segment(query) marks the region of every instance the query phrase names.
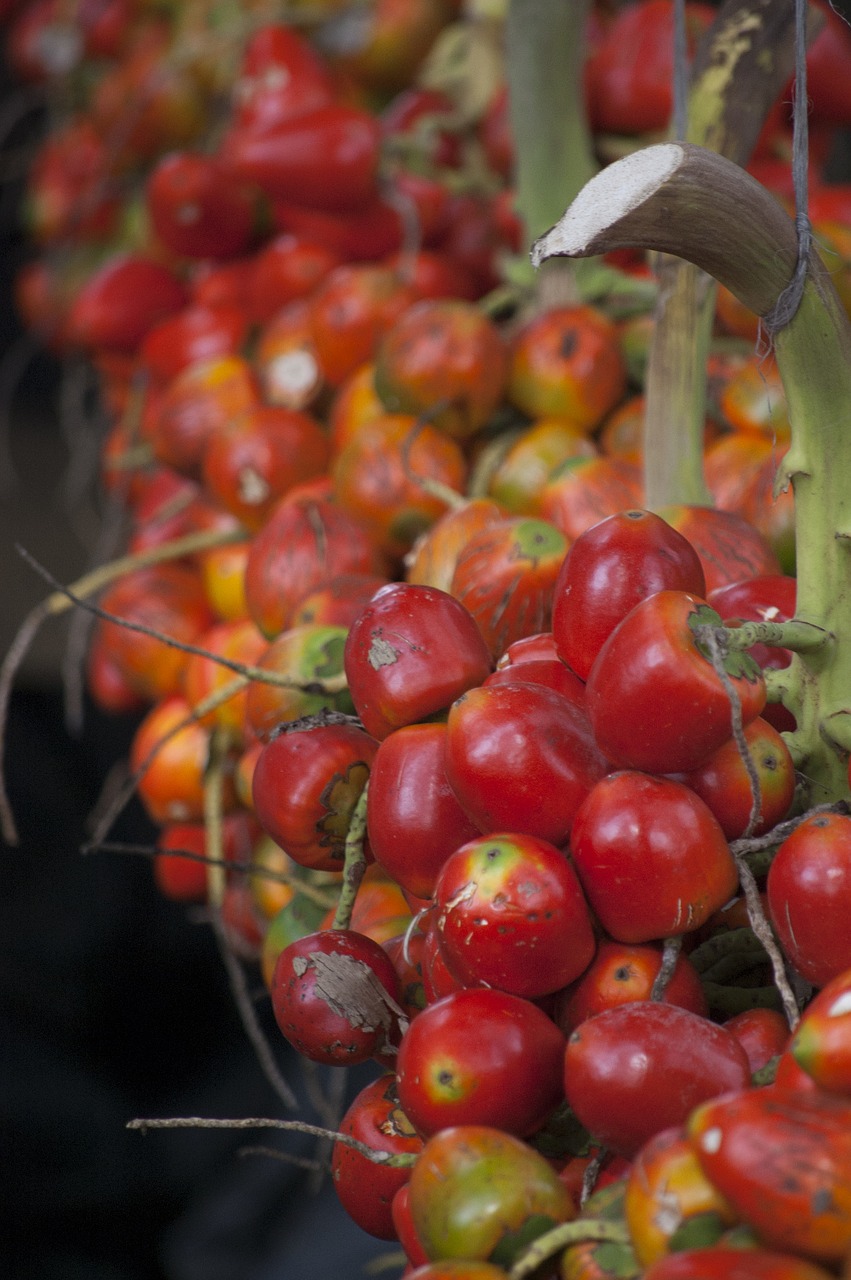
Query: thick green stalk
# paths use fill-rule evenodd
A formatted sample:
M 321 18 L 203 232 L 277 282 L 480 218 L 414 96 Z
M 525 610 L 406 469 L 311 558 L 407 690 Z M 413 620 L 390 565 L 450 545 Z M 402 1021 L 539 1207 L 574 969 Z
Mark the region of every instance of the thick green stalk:
M 778 487 L 792 485 L 796 502 L 797 618 L 831 633 L 829 642 L 795 656 L 783 679 L 782 700 L 797 718 L 797 728 L 786 736 L 798 767 L 809 782 L 809 802 L 815 804 L 847 796 L 851 725 L 851 470 L 851 325 L 825 269 L 812 251 L 800 303 L 790 321 L 773 335 L 792 426 L 792 441 L 777 478 Z M 709 272 L 760 316 L 767 317 L 794 274 L 798 250 L 794 224 L 770 194 L 738 166 L 708 150 L 688 144 L 668 143 L 642 150 L 609 167 L 589 183 L 558 222 L 532 249 L 535 264 L 551 256 L 583 257 L 630 245 L 678 255 Z
M 703 473 L 703 442 L 706 407 L 706 363 L 714 324 L 716 281 L 693 263 L 662 254 L 656 267 L 659 289 L 654 332 L 645 384 L 644 473 L 646 505 L 652 509 L 679 503 L 711 504 Z M 698 46 L 689 89 L 686 140 L 712 149 L 741 165 L 747 162 L 768 111 L 794 67 L 794 0 L 727 0 Z
M 585 0 L 510 0 L 505 28 L 507 77 L 510 115 L 516 157 L 515 180 L 517 210 L 526 230 L 527 245 L 551 225 L 597 170 L 587 126 L 582 88 L 582 74 L 585 52 L 585 29 L 591 2 Z M 579 280 L 592 264 L 553 263 L 541 281 L 543 294 L 555 293 L 563 300 L 577 301 L 580 295 Z

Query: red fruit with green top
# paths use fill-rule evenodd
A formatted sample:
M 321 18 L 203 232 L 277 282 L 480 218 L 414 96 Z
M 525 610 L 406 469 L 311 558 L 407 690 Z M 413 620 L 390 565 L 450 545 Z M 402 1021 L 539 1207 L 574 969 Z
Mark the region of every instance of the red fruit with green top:
M 546 1230 L 573 1219 L 576 1213 L 571 1197 L 548 1160 L 524 1142 L 490 1125 L 459 1125 L 446 1128 L 429 1139 L 417 1161 L 408 1184 L 411 1216 L 417 1237 L 431 1259 L 485 1260 L 509 1267 L 527 1245 Z M 485 1280 L 473 1271 L 469 1280 Z
M 472 840 L 455 851 L 444 864 L 434 889 L 438 935 L 448 966 L 466 985 L 481 984 L 532 999 L 557 991 L 580 976 L 594 956 L 595 940 L 590 914 L 575 873 L 567 855 L 550 843 L 530 836 L 497 834 Z
M 728 693 L 696 628 L 703 624 L 720 627 L 721 620 L 702 598 L 681 590 L 661 590 L 636 605 L 614 629 L 599 652 L 589 674 L 586 689 L 589 718 L 600 749 L 616 766 L 660 774 L 695 770 L 732 736 L 732 714 Z M 723 663 L 741 705 L 742 721 L 746 725 L 762 712 L 766 698 L 765 682 L 759 667 L 746 653 L 732 654 Z

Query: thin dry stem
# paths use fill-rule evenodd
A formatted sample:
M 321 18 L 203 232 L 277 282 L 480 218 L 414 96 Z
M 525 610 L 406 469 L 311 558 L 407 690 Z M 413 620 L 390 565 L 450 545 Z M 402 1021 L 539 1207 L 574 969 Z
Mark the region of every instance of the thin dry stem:
M 264 1075 L 285 1107 L 291 1110 L 298 1110 L 298 1100 L 279 1069 L 270 1045 L 257 1016 L 254 1004 L 250 996 L 243 967 L 230 946 L 219 911 L 214 910 L 212 914 L 212 926 L 218 947 L 227 975 L 231 992 L 241 1021 Z
M 195 1128 L 200 1129 L 232 1129 L 236 1130 L 264 1128 L 303 1133 L 332 1141 L 350 1147 L 372 1163 L 397 1168 L 409 1168 L 415 1163 L 416 1157 L 413 1153 L 401 1153 L 394 1155 L 385 1151 L 377 1151 L 349 1135 L 301 1121 L 288 1121 L 270 1118 L 250 1118 L 228 1119 L 193 1117 L 178 1117 L 163 1119 L 136 1119 L 127 1123 L 127 1129 L 144 1133 L 150 1130 Z

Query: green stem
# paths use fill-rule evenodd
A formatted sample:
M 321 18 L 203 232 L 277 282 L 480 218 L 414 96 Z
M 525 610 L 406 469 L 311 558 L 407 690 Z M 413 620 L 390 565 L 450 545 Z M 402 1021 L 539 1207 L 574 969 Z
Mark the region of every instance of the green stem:
M 506 60 L 510 118 L 516 157 L 516 207 L 525 226 L 527 245 L 551 224 L 597 170 L 586 121 L 582 88 L 586 24 L 591 5 L 589 0 L 510 0 L 505 27 Z M 557 291 L 570 301 L 578 300 L 580 276 L 588 274 L 592 264 L 568 265 L 552 264 L 543 283 L 543 292 Z M 535 280 L 527 261 L 519 267 L 531 284 Z
M 701 640 L 705 633 L 711 632 L 717 637 L 723 651 L 744 651 L 758 644 L 787 648 L 798 653 L 817 653 L 835 640 L 834 636 L 823 628 L 797 619 L 779 623 L 753 621 L 744 623 L 736 627 L 721 627 L 717 628 L 698 626 L 694 628 L 695 639 Z
M 369 783 L 368 778 L 353 810 L 345 842 L 343 874 L 341 891 L 332 927 L 336 929 L 349 929 L 355 901 L 366 867 L 364 848 Z
M 540 1236 L 520 1257 L 508 1273 L 510 1280 L 523 1280 L 555 1254 L 570 1245 L 586 1241 L 605 1241 L 620 1244 L 630 1244 L 630 1237 L 626 1224 L 600 1219 L 585 1219 L 579 1218 L 567 1223 L 563 1223 Z
M 815 250 L 809 255 L 803 295 L 794 315 L 774 336 L 777 363 L 783 381 L 793 436 L 776 481 L 781 489 L 792 485 L 795 499 L 797 579 L 796 620 L 830 634 L 814 651 L 797 652 L 783 675 L 783 701 L 796 718 L 796 729 L 786 736 L 795 761 L 809 783 L 805 805 L 847 797 L 851 726 L 851 467 L 851 323 Z M 646 148 L 608 167 L 585 187 L 558 224 L 532 248 L 535 263 L 554 255 L 586 257 L 618 247 L 642 247 L 676 254 L 707 270 L 759 316 L 768 316 L 795 273 L 799 247 L 794 224 L 776 200 L 740 167 L 707 150 L 692 145 L 668 143 Z

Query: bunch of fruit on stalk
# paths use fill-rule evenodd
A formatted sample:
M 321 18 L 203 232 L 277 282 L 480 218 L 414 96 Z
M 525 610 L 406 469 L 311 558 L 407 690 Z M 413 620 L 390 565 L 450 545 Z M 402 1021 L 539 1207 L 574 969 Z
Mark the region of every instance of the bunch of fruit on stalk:
M 342 1119 L 331 1166 L 341 1204 L 368 1233 L 402 1244 L 409 1276 L 487 1280 L 523 1276 L 818 1280 L 851 1267 L 851 818 L 846 798 L 809 812 L 785 737 L 795 719 L 767 695 L 766 675 L 792 659 L 777 645 L 730 652 L 723 622 L 790 620 L 796 611 L 791 493 L 771 499 L 771 480 L 790 433 L 772 364 L 752 354 L 756 322 L 721 295 L 704 463 L 716 507 L 642 508 L 640 377 L 650 318 L 580 302 L 543 308 L 502 284 L 504 262 L 524 248 L 511 197 L 512 150 L 497 16 L 481 4 L 291 5 L 286 23 L 257 4 L 231 10 L 113 0 L 68 14 L 56 0 L 38 0 L 6 14 L 8 56 L 19 77 L 60 89 L 70 107 L 37 151 L 27 201 L 38 254 L 17 282 L 21 315 L 58 354 L 83 353 L 93 364 L 111 424 L 103 446 L 103 481 L 129 518 L 128 563 L 100 595 L 86 673 L 92 695 L 107 710 L 140 714 L 131 760 L 136 791 L 160 832 L 154 872 L 164 894 L 210 904 L 236 953 L 260 967 L 282 1035 L 307 1059 L 340 1067 L 374 1060 L 377 1074 Z M 592 16 L 587 67 L 588 114 L 598 140 L 663 130 L 670 111 L 669 3 L 643 0 Z M 826 154 L 834 126 L 851 118 L 835 59 L 851 60 L 851 38 L 833 23 L 811 52 L 814 156 Z M 847 249 L 848 191 L 813 188 L 818 231 L 838 263 Z M 788 197 L 788 122 L 777 107 L 752 169 Z M 617 259 L 640 293 L 651 281 L 642 259 Z M 690 5 L 697 26 L 714 11 Z

